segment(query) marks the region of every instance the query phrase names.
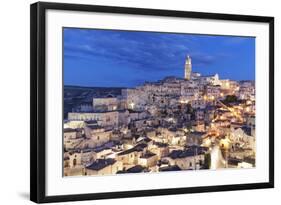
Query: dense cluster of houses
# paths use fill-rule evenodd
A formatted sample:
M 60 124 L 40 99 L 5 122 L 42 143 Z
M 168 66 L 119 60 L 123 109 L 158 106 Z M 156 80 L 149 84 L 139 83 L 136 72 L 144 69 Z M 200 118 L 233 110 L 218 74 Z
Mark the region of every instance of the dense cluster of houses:
M 83 175 L 99 175 L 146 172 L 153 172 L 191 170 L 232 167 L 233 168 L 249 168 L 255 166 L 255 86 L 253 81 L 235 81 L 226 79 L 220 80 L 218 74 L 210 76 L 203 76 L 199 73 L 191 73 L 191 60 L 189 56 L 185 68 L 185 78 L 169 77 L 156 82 L 147 82 L 140 86 L 133 88 L 123 89 L 122 94 L 117 96 L 113 95 L 94 97 L 91 104 L 82 104 L 68 113 L 68 117 L 64 124 L 64 176 Z M 220 155 L 214 154 L 214 150 L 218 150 Z M 221 163 L 214 163 L 220 159 Z M 220 149 L 212 149 L 217 146 Z

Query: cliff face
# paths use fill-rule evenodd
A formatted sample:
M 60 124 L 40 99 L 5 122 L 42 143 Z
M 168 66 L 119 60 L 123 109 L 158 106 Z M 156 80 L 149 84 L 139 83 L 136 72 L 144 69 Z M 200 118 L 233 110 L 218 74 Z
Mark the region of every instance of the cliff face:
M 116 96 L 121 95 L 121 90 L 124 88 L 114 87 L 90 87 L 70 86 L 64 86 L 64 114 L 64 120 L 67 116 L 67 113 L 73 111 L 71 110 L 76 108 L 82 104 L 92 104 L 93 97 L 97 97 Z

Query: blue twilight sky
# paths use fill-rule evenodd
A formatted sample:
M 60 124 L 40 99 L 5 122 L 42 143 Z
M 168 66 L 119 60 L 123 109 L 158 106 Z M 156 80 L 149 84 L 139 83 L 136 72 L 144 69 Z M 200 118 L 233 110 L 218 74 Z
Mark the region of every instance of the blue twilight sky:
M 192 70 L 206 75 L 218 73 L 220 78 L 224 78 L 236 80 L 254 80 L 255 76 L 255 38 L 249 37 L 216 36 L 212 35 L 177 34 L 149 32 L 104 30 L 64 28 L 64 85 L 74 85 L 98 87 L 133 87 L 141 84 L 146 81 L 156 81 L 162 79 L 167 76 L 172 76 L 183 77 L 185 58 L 188 53 L 192 59 Z

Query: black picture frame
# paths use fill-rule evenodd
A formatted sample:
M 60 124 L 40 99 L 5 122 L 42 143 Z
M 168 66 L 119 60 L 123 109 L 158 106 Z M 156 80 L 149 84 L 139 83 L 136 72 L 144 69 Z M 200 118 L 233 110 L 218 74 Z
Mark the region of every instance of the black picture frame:
M 272 17 L 210 13 L 181 11 L 148 9 L 89 5 L 75 4 L 55 3 L 39 2 L 31 5 L 30 10 L 30 77 L 30 142 L 30 200 L 39 203 L 84 200 L 91 200 L 117 198 L 161 195 L 180 194 L 204 192 L 212 192 L 238 190 L 253 189 L 270 188 L 274 188 L 274 18 Z M 46 196 L 46 189 L 45 191 L 46 182 L 45 178 L 46 174 L 46 167 L 45 163 L 46 151 L 45 143 L 46 139 L 45 117 L 46 111 L 46 83 L 45 79 L 46 69 L 45 67 L 46 61 L 45 57 L 46 13 L 47 9 L 74 11 L 98 12 L 107 13 L 117 13 L 135 15 L 161 16 L 202 19 L 228 20 L 232 21 L 261 22 L 269 24 L 269 108 L 269 181 L 261 183 L 238 184 L 232 185 L 209 186 L 186 188 L 176 188 L 152 190 L 129 191 L 121 192 L 95 193 L 51 196 Z

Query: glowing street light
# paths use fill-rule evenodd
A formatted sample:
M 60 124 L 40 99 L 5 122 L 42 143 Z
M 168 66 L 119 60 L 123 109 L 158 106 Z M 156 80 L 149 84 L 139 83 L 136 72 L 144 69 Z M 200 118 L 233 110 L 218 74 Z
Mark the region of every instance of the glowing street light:
M 252 103 L 252 101 L 251 100 L 247 100 L 246 103 L 246 105 L 251 105 Z
M 180 100 L 179 102 L 182 104 L 187 104 L 188 102 L 188 100 Z
M 131 109 L 135 109 L 134 108 L 135 105 L 132 101 L 129 105 Z
M 212 139 L 208 138 L 204 141 L 204 146 L 209 147 L 211 146 L 211 140 Z
M 228 89 L 230 85 L 229 82 L 226 82 L 226 86 Z
M 224 149 L 228 150 L 230 145 L 230 140 L 227 138 L 223 139 L 221 139 L 220 142 L 220 146 Z

